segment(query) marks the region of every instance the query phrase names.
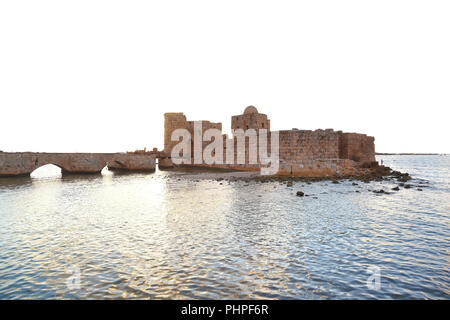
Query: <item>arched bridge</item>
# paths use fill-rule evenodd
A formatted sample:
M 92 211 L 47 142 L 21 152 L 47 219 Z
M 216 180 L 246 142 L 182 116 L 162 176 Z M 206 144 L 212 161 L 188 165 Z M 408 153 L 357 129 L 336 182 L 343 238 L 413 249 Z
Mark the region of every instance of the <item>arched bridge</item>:
M 68 173 L 100 173 L 105 166 L 112 170 L 131 171 L 151 171 L 155 170 L 156 160 L 156 154 L 113 153 L 44 153 L 22 152 L 14 153 L 4 152 L 0 152 L 0 177 L 5 176 L 11 176 L 28 175 L 36 169 L 47 164 L 52 164 L 61 168 L 63 174 Z

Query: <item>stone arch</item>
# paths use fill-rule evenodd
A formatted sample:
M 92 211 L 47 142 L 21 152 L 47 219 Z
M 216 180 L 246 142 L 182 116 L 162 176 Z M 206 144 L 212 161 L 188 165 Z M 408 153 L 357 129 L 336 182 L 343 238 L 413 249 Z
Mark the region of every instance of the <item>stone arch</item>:
M 42 155 L 37 155 L 32 159 L 31 164 L 31 168 L 30 175 L 36 170 L 44 166 L 48 165 L 52 165 L 57 167 L 61 169 L 61 173 L 68 171 L 63 162 L 57 155 L 55 156 L 44 154 L 40 154 Z
M 51 163 L 47 163 L 45 164 L 41 164 L 34 167 L 34 169 L 30 172 L 30 176 L 31 176 L 35 173 L 40 171 L 43 168 L 49 166 L 51 166 L 59 169 L 60 173 L 60 175 L 62 175 L 63 169 L 58 165 Z

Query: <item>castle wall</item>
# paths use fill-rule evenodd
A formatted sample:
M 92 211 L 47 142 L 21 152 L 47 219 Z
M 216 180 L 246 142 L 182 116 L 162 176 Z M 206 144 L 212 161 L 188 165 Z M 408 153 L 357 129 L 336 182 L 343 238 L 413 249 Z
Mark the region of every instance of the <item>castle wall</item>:
M 201 152 L 199 153 L 203 154 L 203 150 L 213 141 L 202 141 L 202 144 L 195 144 L 194 142 L 194 138 L 195 122 L 197 122 L 197 124 L 201 123 L 202 133 L 201 131 L 201 136 L 204 137 L 205 130 L 206 131 L 210 129 L 216 129 L 222 132 L 222 124 L 220 123 L 216 123 L 208 121 L 203 120 L 201 121 L 189 121 L 186 128 L 191 134 L 192 139 L 191 148 L 191 158 L 192 158 L 191 162 L 194 163 L 194 156 L 196 151 Z
M 325 130 L 317 130 L 313 131 L 309 130 L 292 130 L 280 131 L 280 159 L 288 161 L 298 161 L 322 159 L 335 159 L 339 158 L 339 137 L 338 133 L 331 129 Z
M 339 132 L 339 157 L 343 159 L 350 159 L 361 163 L 370 162 L 376 161 L 375 156 L 375 152 L 374 137 L 368 136 L 364 134 L 352 133 L 345 133 Z
M 320 130 L 300 130 L 295 129 L 279 131 L 279 141 L 280 175 L 313 176 L 326 176 L 344 172 L 356 167 L 361 163 L 375 161 L 374 138 L 364 134 L 350 133 L 343 133 L 332 129 Z M 245 164 L 238 164 L 237 160 L 239 156 L 237 138 L 232 136 L 234 146 L 233 157 L 233 164 L 227 164 L 227 142 L 228 136 L 223 135 L 223 164 L 195 164 L 195 166 L 254 171 L 261 169 L 257 142 L 251 140 L 246 136 L 245 141 Z M 270 129 L 270 121 L 266 115 L 258 113 L 255 107 L 251 106 L 245 110 L 244 114 L 232 117 L 232 129 L 256 129 L 257 133 L 261 129 Z M 188 130 L 194 140 L 194 121 L 187 121 L 183 113 L 171 113 L 165 115 L 165 150 L 169 155 L 172 147 L 179 142 L 170 142 L 171 133 L 178 128 L 183 128 Z M 222 131 L 222 124 L 202 120 L 202 135 L 207 129 L 214 128 Z M 250 164 L 249 151 L 253 148 L 257 151 L 258 158 L 256 164 Z M 212 141 L 204 141 L 201 145 L 196 145 L 201 153 Z M 191 157 L 194 165 L 194 142 L 192 142 Z M 268 153 L 270 153 L 270 130 L 268 136 Z M 164 166 L 170 166 L 170 159 L 165 159 Z
M 331 174 L 336 171 L 337 165 L 340 164 L 339 159 L 339 133 L 331 129 L 326 130 L 292 130 L 280 131 L 280 169 L 279 174 L 286 175 L 298 175 L 305 176 L 324 175 Z

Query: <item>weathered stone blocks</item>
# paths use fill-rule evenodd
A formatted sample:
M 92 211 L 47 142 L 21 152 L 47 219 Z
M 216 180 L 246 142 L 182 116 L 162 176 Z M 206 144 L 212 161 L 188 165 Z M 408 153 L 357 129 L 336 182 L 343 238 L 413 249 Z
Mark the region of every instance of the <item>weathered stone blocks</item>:
M 294 129 L 279 131 L 279 150 L 280 166 L 279 175 L 322 176 L 345 172 L 352 172 L 358 165 L 375 161 L 375 153 L 374 138 L 364 134 L 350 133 L 343 133 L 332 129 L 320 130 L 303 130 Z M 226 160 L 227 151 L 226 142 L 228 137 L 223 134 L 224 144 L 224 155 L 223 164 L 201 165 L 202 166 L 222 168 L 224 167 L 236 170 L 259 170 L 261 166 L 258 152 L 257 164 L 249 164 L 249 151 L 253 148 L 258 149 L 254 142 L 245 139 L 245 149 L 243 153 L 245 164 L 239 164 L 237 160 L 241 154 L 237 149 L 236 137 L 231 137 L 234 150 L 229 150 L 233 157 L 233 164 L 227 164 Z M 268 129 L 270 134 L 270 121 L 265 114 L 260 114 L 254 106 L 248 106 L 243 114 L 232 117 L 232 129 L 255 129 L 257 133 L 262 129 Z M 166 113 L 165 118 L 165 150 L 169 155 L 173 146 L 179 143 L 169 141 L 172 132 L 177 128 L 184 128 L 193 133 L 193 121 L 187 121 L 183 113 Z M 203 121 L 203 132 L 209 128 L 222 129 L 222 125 Z M 200 153 L 210 142 L 204 140 L 202 145 L 196 148 L 201 148 Z M 271 152 L 270 137 L 268 137 L 268 153 Z M 164 160 L 168 164 L 169 160 Z M 197 150 L 192 147 L 193 151 Z
M 72 173 L 100 173 L 105 166 L 111 166 L 112 169 L 118 169 L 130 171 L 138 170 L 149 171 L 155 170 L 156 162 L 156 155 L 143 155 L 131 154 L 109 153 L 33 153 L 29 152 L 21 153 L 12 153 L 0 152 L 0 176 L 9 176 L 28 175 L 37 168 L 47 164 L 52 164 L 61 168 L 63 174 Z

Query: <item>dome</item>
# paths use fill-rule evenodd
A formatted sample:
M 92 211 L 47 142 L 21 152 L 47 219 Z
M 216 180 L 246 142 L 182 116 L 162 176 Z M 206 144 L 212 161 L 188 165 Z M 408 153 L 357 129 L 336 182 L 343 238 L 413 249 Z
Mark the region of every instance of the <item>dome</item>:
M 244 110 L 244 114 L 249 114 L 258 113 L 258 109 L 257 111 L 256 107 L 253 106 L 249 106 Z

